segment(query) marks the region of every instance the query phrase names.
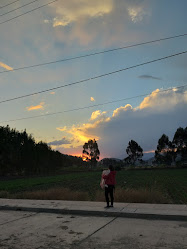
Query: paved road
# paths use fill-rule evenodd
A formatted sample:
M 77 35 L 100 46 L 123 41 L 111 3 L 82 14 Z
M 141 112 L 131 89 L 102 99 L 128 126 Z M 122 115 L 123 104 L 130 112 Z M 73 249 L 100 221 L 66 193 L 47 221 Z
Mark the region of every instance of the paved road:
M 18 211 L 0 211 L 0 249 L 7 249 L 79 249 L 77 248 L 85 249 L 146 249 L 187 249 L 187 222 L 181 221 L 148 220 L 138 219 L 110 217 L 79 216 L 50 213 L 41 213 Z

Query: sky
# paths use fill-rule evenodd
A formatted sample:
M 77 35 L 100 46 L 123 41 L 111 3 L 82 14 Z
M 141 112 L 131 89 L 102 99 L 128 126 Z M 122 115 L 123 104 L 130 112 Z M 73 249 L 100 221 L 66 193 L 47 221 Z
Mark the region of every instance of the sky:
M 33 1 L 30 0 L 21 0 L 7 6 L 4 5 L 15 1 L 0 0 L 0 101 L 8 100 L 46 90 L 50 91 L 0 103 L 0 126 L 9 126 L 20 131 L 25 130 L 34 137 L 37 142 L 43 141 L 49 144 L 51 148 L 65 154 L 81 156 L 84 143 L 91 139 L 96 139 L 101 153 L 100 159 L 107 157 L 125 159 L 128 142 L 133 138 L 143 149 L 145 155 L 151 155 L 155 150 L 159 139 L 164 132 L 171 140 L 177 128 L 187 126 L 187 58 L 187 54 L 178 55 L 174 57 L 111 74 L 109 73 L 157 59 L 179 53 L 187 50 L 187 36 L 177 38 L 94 55 L 36 67 L 29 66 L 82 56 L 131 45 L 187 33 L 186 27 L 187 19 L 186 11 L 187 7 L 187 0 L 90 0 L 59 0 L 42 8 L 38 7 L 51 2 L 46 0 L 39 0 L 22 8 L 21 6 Z M 74 84 L 56 89 L 53 88 L 70 84 L 76 82 L 80 84 Z M 21 70 L 15 70 L 23 67 L 29 67 Z M 109 74 L 103 77 L 96 77 L 104 74 Z M 28 11 L 39 8 L 33 12 Z

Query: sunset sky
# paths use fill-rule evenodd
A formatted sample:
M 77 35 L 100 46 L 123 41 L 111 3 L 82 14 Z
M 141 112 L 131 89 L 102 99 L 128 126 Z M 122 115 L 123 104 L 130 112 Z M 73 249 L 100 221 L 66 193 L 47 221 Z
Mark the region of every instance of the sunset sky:
M 187 36 L 119 50 L 71 60 L 35 67 L 29 66 L 76 57 L 167 37 L 187 34 L 187 0 L 60 0 L 31 12 L 29 11 L 53 1 L 51 0 L 39 0 L 22 8 L 21 6 L 33 1 L 31 0 L 21 0 L 7 6 L 6 5 L 14 0 L 0 0 L 0 102 L 6 100 L 49 89 L 52 90 L 46 92 L 5 102 L 0 103 L 0 126 L 8 125 L 20 131 L 26 129 L 28 133 L 33 135 L 37 142 L 41 140 L 48 143 L 52 148 L 66 154 L 82 155 L 82 145 L 90 139 L 96 138 L 101 154 L 100 159 L 106 157 L 124 158 L 129 140 L 133 139 L 141 146 L 146 153 L 155 151 L 159 137 L 164 133 L 172 139 L 177 127 L 187 127 L 187 87 L 177 87 L 187 85 L 187 53 L 160 61 L 90 80 L 77 84 L 57 89 L 53 88 L 92 78 L 159 58 L 187 51 Z M 113 103 L 82 109 L 80 108 L 102 104 L 108 102 Z M 28 119 L 23 118 L 46 115 L 47 116 Z M 140 97 L 131 98 L 140 95 L 148 95 Z M 130 100 L 114 101 L 130 98 Z M 169 88 L 173 90 L 164 91 Z M 57 112 L 61 113 L 49 115 Z

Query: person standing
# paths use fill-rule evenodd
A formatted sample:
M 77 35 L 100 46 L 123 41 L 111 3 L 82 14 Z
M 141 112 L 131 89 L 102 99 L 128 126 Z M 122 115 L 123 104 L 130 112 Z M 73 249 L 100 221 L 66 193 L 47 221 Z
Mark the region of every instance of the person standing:
M 103 175 L 102 177 L 105 181 L 105 197 L 107 205 L 105 208 L 113 207 L 114 197 L 114 192 L 116 181 L 115 176 L 116 178 L 116 171 L 115 171 L 113 166 L 111 165 L 109 165 L 109 167 L 110 173 L 106 175 Z M 110 196 L 111 205 L 109 205 L 109 194 Z

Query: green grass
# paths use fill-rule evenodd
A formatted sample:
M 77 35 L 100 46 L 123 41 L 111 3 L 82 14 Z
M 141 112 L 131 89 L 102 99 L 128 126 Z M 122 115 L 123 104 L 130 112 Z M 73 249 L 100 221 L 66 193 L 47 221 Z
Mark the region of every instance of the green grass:
M 117 172 L 116 181 L 117 179 L 117 187 L 129 193 L 133 191 L 144 190 L 154 193 L 158 192 L 162 194 L 168 201 L 168 203 L 172 203 L 187 204 L 187 169 L 158 169 L 156 170 L 124 170 Z M 46 177 L 39 177 L 24 179 L 9 180 L 5 180 L 0 182 L 0 196 L 4 197 L 6 191 L 9 195 L 18 194 L 27 191 L 47 190 L 57 188 L 66 188 L 74 191 L 87 192 L 90 200 L 95 200 L 96 195 L 101 192 L 99 184 L 101 176 L 101 172 L 95 171 L 91 172 L 86 172 L 70 173 L 56 176 Z

